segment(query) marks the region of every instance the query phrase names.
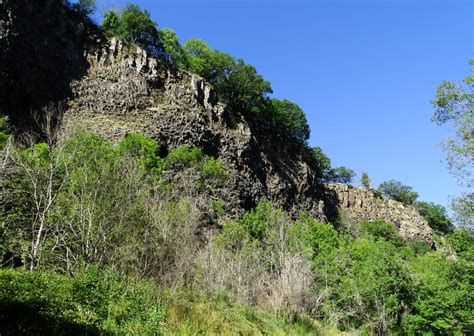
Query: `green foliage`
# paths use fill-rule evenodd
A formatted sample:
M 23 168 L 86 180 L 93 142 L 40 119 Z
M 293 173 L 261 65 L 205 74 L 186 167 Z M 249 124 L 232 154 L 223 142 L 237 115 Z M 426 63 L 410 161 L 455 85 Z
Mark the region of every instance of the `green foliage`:
M 276 98 L 272 99 L 273 111 L 273 123 L 274 121 L 273 129 L 282 132 L 282 135 L 290 138 L 297 142 L 304 144 L 309 139 L 310 131 L 304 111 L 297 105 L 286 99 L 280 100 Z
M 361 176 L 360 180 L 362 184 L 365 188 L 370 189 L 370 186 L 371 182 L 367 172 L 363 172 Z
M 472 308 L 474 304 L 474 297 L 472 289 L 472 284 L 474 271 L 472 260 L 463 260 L 455 261 L 447 259 L 437 253 L 428 253 L 413 260 L 411 264 L 417 286 L 417 294 L 414 298 L 412 314 L 409 318 L 408 329 L 411 333 L 420 334 L 445 334 L 449 333 L 458 334 L 472 334 L 474 330 L 474 322 L 472 318 Z
M 8 134 L 7 127 L 7 121 L 8 121 L 7 117 L 1 116 L 0 117 L 0 150 L 4 149 L 10 138 L 10 135 Z
M 216 88 L 219 97 L 233 112 L 239 112 L 246 116 L 257 130 L 276 137 L 283 137 L 299 144 L 305 144 L 311 133 L 303 110 L 297 105 L 287 100 L 269 99 L 268 96 L 272 91 L 270 83 L 264 80 L 262 76 L 257 73 L 256 68 L 246 63 L 241 59 L 236 60 L 230 55 L 213 49 L 201 39 L 190 39 L 184 43 L 182 47 L 185 57 L 180 57 L 185 68 L 200 75 Z M 178 50 L 175 42 L 174 53 Z
M 73 3 L 72 8 L 79 13 L 86 16 L 91 14 L 95 11 L 96 7 L 96 1 L 94 0 L 78 0 L 74 5 Z
M 202 165 L 201 170 L 201 176 L 204 181 L 215 181 L 219 183 L 225 182 L 229 177 L 229 175 L 225 169 L 221 161 L 217 159 L 209 158 L 211 159 L 206 160 L 204 164 Z
M 329 174 L 331 170 L 331 162 L 328 156 L 324 153 L 320 147 L 314 147 L 309 150 L 309 161 L 314 168 L 318 175 L 317 177 L 323 181 L 327 181 Z
M 464 259 L 470 261 L 474 260 L 474 230 L 467 228 L 457 228 L 452 233 L 447 236 L 448 243 L 455 252 Z
M 216 88 L 220 99 L 227 104 L 230 109 L 249 115 L 261 108 L 266 96 L 272 92 L 270 84 L 259 75 L 254 67 L 245 63 L 242 59 L 236 60 L 230 55 L 213 49 L 201 39 L 190 39 L 183 44 L 183 49 L 186 56 L 186 62 L 185 67 L 190 71 L 196 73 L 205 79 Z
M 435 122 L 440 125 L 448 123 L 452 125 L 454 132 L 453 136 L 448 139 L 444 142 L 443 146 L 447 154 L 446 158 L 450 171 L 457 177 L 460 184 L 468 187 L 472 187 L 474 183 L 472 170 L 474 157 L 474 139 L 472 126 L 474 123 L 474 76 L 470 75 L 465 78 L 462 83 L 450 82 L 446 81 L 438 86 L 435 98 L 432 102 L 435 108 L 435 112 L 432 119 Z M 471 225 L 474 221 L 474 194 L 467 192 L 456 197 L 453 202 L 453 209 L 456 213 L 455 218 L 460 225 Z M 474 59 L 470 62 L 472 74 L 474 67 Z
M 433 203 L 423 202 L 417 202 L 416 205 L 417 209 L 433 230 L 447 234 L 453 231 L 454 227 L 444 207 Z
M 143 167 L 150 171 L 160 172 L 160 169 L 163 164 L 161 159 L 158 155 L 158 144 L 154 141 L 142 135 L 133 133 L 128 135 L 120 141 L 117 147 L 118 153 L 122 155 L 129 155 L 138 160 Z
M 110 11 L 105 14 L 102 26 L 107 33 L 113 36 L 115 36 L 125 41 L 139 46 L 145 49 L 154 56 L 161 56 L 163 53 L 163 47 L 160 39 L 160 35 L 155 22 L 151 19 L 150 14 L 147 10 L 143 10 L 137 5 L 129 3 L 119 13 L 112 11 Z
M 92 268 L 88 271 L 79 273 L 72 277 L 44 272 L 31 272 L 4 269 L 0 270 L 0 314 L 2 321 L 0 328 L 2 335 L 29 334 L 52 334 L 56 335 L 87 334 L 105 334 L 116 335 L 131 334 L 154 335 L 159 333 L 161 322 L 164 318 L 163 310 L 158 303 L 158 298 L 153 287 L 150 283 L 119 279 L 113 272 L 101 272 L 96 268 Z
M 176 169 L 178 170 L 194 166 L 196 166 L 201 163 L 204 157 L 202 150 L 196 147 L 189 148 L 185 146 L 180 146 L 175 149 L 171 150 L 165 161 L 164 165 L 164 169 Z
M 180 66 L 184 66 L 187 62 L 185 53 L 180 44 L 179 39 L 174 30 L 167 28 L 163 28 L 158 31 L 160 40 L 165 54 L 166 59 L 173 64 Z
M 246 213 L 240 218 L 238 222 L 246 231 L 252 239 L 262 240 L 266 234 L 268 229 L 273 223 L 274 216 L 276 215 L 273 207 L 271 203 L 263 202 L 258 204 L 256 208 Z
M 359 225 L 361 225 L 362 233 L 365 235 L 369 235 L 373 237 L 380 238 L 390 241 L 394 242 L 401 239 L 397 234 L 396 230 L 393 224 L 387 223 L 383 221 L 364 221 Z
M 454 197 L 451 203 L 451 208 L 453 209 L 455 222 L 462 226 L 467 226 L 472 228 L 474 221 L 474 192 L 465 192 L 455 197 Z
M 411 205 L 415 204 L 416 200 L 418 197 L 418 193 L 414 192 L 410 186 L 404 185 L 400 182 L 395 180 L 390 180 L 384 182 L 380 184 L 378 189 L 384 196 L 402 203 L 406 205 Z
M 355 176 L 355 172 L 352 170 L 345 167 L 335 167 L 337 168 L 332 168 L 328 173 L 327 180 L 328 182 L 339 183 L 350 184 Z
M 0 218 L 2 227 L 2 252 L 19 256 L 33 268 L 55 269 L 73 271 L 84 261 L 115 265 L 120 272 L 140 268 L 142 258 L 150 258 L 158 250 L 150 251 L 148 247 L 131 248 L 147 234 L 154 243 L 159 240 L 156 236 L 167 235 L 148 223 L 155 220 L 152 209 L 154 193 L 159 192 L 155 185 L 169 185 L 174 173 L 188 169 L 194 173 L 198 192 L 212 193 L 212 188 L 220 185 L 227 180 L 228 174 L 219 160 L 206 158 L 200 149 L 180 147 L 171 151 L 166 158 L 157 157 L 158 146 L 153 140 L 137 134 L 129 134 L 115 146 L 99 136 L 85 133 L 79 133 L 57 147 L 51 148 L 42 143 L 18 152 L 12 149 L 17 166 L 10 167 L 2 181 L 2 194 L 0 206 L 4 209 Z M 186 208 L 180 215 L 185 218 Z

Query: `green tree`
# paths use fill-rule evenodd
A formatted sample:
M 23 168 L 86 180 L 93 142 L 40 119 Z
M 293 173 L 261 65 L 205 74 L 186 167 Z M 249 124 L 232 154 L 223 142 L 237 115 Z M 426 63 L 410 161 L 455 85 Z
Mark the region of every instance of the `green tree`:
M 331 169 L 328 174 L 327 180 L 328 182 L 339 183 L 350 184 L 355 176 L 355 172 L 352 170 L 342 166 L 340 167 L 336 167 Z
M 472 320 L 472 307 L 474 303 L 474 297 L 472 289 L 472 275 L 474 270 L 472 261 L 461 259 L 457 261 L 450 260 L 438 253 L 431 252 L 414 259 L 410 264 L 410 268 L 413 273 L 413 277 L 416 284 L 417 295 L 413 297 L 412 310 L 407 322 L 407 330 L 409 334 L 472 334 L 474 330 L 474 324 Z
M 370 189 L 370 187 L 371 181 L 367 172 L 363 172 L 361 176 L 360 180 L 362 184 L 365 188 Z
M 450 171 L 457 177 L 460 184 L 471 188 L 474 184 L 473 174 L 474 160 L 474 133 L 473 129 L 474 121 L 474 75 L 470 75 L 465 78 L 462 83 L 444 81 L 440 86 L 438 86 L 435 98 L 432 102 L 435 108 L 435 112 L 432 119 L 435 122 L 439 125 L 446 124 L 451 124 L 454 130 L 454 135 L 444 142 L 443 146 L 447 153 L 446 160 Z M 454 199 L 453 204 L 453 209 L 456 213 L 457 222 L 461 224 L 470 225 L 474 222 L 474 193 L 467 192 Z M 470 60 L 471 74 L 474 69 L 474 60 Z
M 72 8 L 82 15 L 89 15 L 91 14 L 95 11 L 96 7 L 96 1 L 94 0 L 78 0 L 74 5 L 73 3 Z
M 262 76 L 257 73 L 256 68 L 246 63 L 241 59 L 235 60 L 231 55 L 216 50 L 212 50 L 210 46 L 201 39 L 190 39 L 183 44 L 183 49 L 186 55 L 187 68 L 192 72 L 196 73 L 205 79 L 216 88 L 220 99 L 233 111 L 238 112 L 255 117 L 255 112 L 262 112 L 266 96 L 272 92 L 269 82 L 265 81 Z
M 417 209 L 427 222 L 432 229 L 446 234 L 452 232 L 454 228 L 453 224 L 448 215 L 445 208 L 443 206 L 432 203 L 424 202 L 417 202 L 416 205 Z
M 331 168 L 331 162 L 328 156 L 323 152 L 321 148 L 317 146 L 312 148 L 308 151 L 310 164 L 313 166 L 317 173 L 317 178 L 322 181 L 326 181 L 330 172 Z
M 179 41 L 179 39 L 175 31 L 171 29 L 167 28 L 159 29 L 159 35 L 162 46 L 165 54 L 165 58 L 172 63 L 178 66 L 185 66 L 186 62 L 186 55 Z
M 160 40 L 160 35 L 155 22 L 151 19 L 150 14 L 147 10 L 141 10 L 140 7 L 134 4 L 128 3 L 124 9 L 119 13 L 112 11 L 107 12 L 104 16 L 104 20 L 102 26 L 106 32 L 127 42 L 135 44 L 145 49 L 154 56 L 159 56 L 163 55 L 163 47 Z
M 404 185 L 400 182 L 395 180 L 390 180 L 384 182 L 380 184 L 378 189 L 384 196 L 402 203 L 406 205 L 413 205 L 418 197 L 418 193 L 414 192 L 410 186 Z
M 310 129 L 304 111 L 296 104 L 286 99 L 282 100 L 274 98 L 272 102 L 274 110 L 273 113 L 274 117 L 273 118 L 276 124 L 274 127 L 275 130 L 279 130 L 283 132 L 283 135 L 289 137 L 297 142 L 304 144 L 309 139 L 310 133 Z

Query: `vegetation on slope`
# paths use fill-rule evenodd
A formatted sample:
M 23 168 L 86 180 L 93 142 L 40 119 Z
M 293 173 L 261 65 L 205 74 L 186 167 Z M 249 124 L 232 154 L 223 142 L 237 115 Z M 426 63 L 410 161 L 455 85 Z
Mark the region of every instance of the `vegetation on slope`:
M 327 224 L 319 224 L 304 213 L 294 221 L 284 211 L 264 202 L 235 220 L 226 219 L 225 205 L 215 195 L 229 176 L 218 160 L 205 157 L 199 149 L 181 147 L 160 158 L 156 142 L 133 133 L 115 145 L 95 135 L 79 133 L 73 137 L 52 147 L 42 143 L 21 149 L 10 144 L 1 180 L 1 216 L 3 265 L 44 272 L 73 273 L 73 278 L 39 273 L 4 271 L 2 289 L 7 302 L 18 303 L 17 308 L 33 311 L 44 303 L 45 307 L 36 317 L 40 326 L 55 314 L 71 328 L 90 328 L 100 333 L 120 334 L 138 325 L 142 328 L 158 323 L 162 331 L 188 333 L 198 330 L 215 334 L 229 330 L 247 330 L 249 334 L 272 333 L 314 333 L 322 330 L 316 320 L 340 330 L 359 330 L 370 334 L 448 332 L 471 333 L 474 326 L 469 312 L 473 304 L 472 277 L 473 238 L 471 232 L 459 229 L 438 238 L 439 250 L 435 252 L 423 243 L 408 243 L 398 237 L 393 225 L 382 222 L 365 222 L 358 226 L 342 225 L 339 232 Z M 89 295 L 105 295 L 98 307 L 84 307 L 70 292 L 75 283 L 91 276 L 95 273 L 99 293 Z M 140 284 L 132 281 L 130 290 L 126 279 L 153 280 L 154 301 L 147 303 L 154 315 L 134 311 L 134 305 L 142 300 L 141 291 L 122 298 Z M 54 289 L 38 298 L 38 287 L 64 288 L 57 297 Z M 48 328 L 61 328 L 48 322 Z M 111 290 L 104 294 L 101 285 Z M 52 283 L 42 283 L 47 277 Z
M 199 148 L 181 147 L 162 154 L 156 142 L 138 134 L 130 134 L 115 145 L 96 135 L 81 132 L 63 141 L 34 144 L 24 147 L 8 142 L 5 121 L 0 119 L 0 148 L 2 155 L 0 178 L 0 220 L 2 268 L 0 272 L 0 329 L 2 334 L 196 334 L 326 334 L 340 330 L 372 334 L 473 334 L 473 231 L 465 228 L 453 228 L 444 208 L 428 203 L 416 202 L 417 194 L 397 181 L 390 181 L 380 186 L 380 192 L 393 199 L 418 206 L 437 233 L 437 251 L 432 251 L 425 243 L 404 241 L 397 235 L 393 225 L 380 221 L 334 227 L 316 222 L 303 212 L 296 220 L 270 203 L 263 202 L 238 218 L 229 220 L 225 203 L 218 196 L 229 176 L 219 160 L 205 156 Z M 293 102 L 270 98 L 271 86 L 252 66 L 225 53 L 213 49 L 201 40 L 191 40 L 181 45 L 174 31 L 157 29 L 149 14 L 134 5 L 127 5 L 121 13 L 107 12 L 103 25 L 106 32 L 143 47 L 155 56 L 198 74 L 215 86 L 220 98 L 232 110 L 245 116 L 263 139 L 282 139 L 303 152 L 317 171 L 321 181 L 351 182 L 355 173 L 345 168 L 332 168 L 328 157 L 318 148 L 308 149 L 309 128 L 303 111 Z M 440 121 L 459 120 L 461 140 L 471 139 L 464 126 L 465 101 L 471 98 L 459 88 L 445 84 L 438 97 Z M 94 1 L 85 0 L 69 6 L 81 15 L 89 15 Z M 453 148 L 456 155 L 465 155 L 465 145 Z M 371 186 L 367 175 L 362 183 Z

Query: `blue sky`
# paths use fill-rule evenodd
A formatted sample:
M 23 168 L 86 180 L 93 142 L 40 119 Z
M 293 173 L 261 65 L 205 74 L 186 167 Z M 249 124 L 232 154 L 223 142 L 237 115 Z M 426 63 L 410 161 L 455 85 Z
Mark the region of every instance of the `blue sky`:
M 412 1 L 408 0 L 378 1 L 354 1 L 212 0 L 205 1 L 153 0 L 131 1 L 149 10 L 160 28 L 169 27 L 176 31 L 182 42 L 191 37 L 201 37 L 214 48 L 227 52 L 253 65 L 272 85 L 275 97 L 290 99 L 305 110 L 312 132 L 310 144 L 320 146 L 330 157 L 334 166 L 345 166 L 357 172 L 367 171 L 376 186 L 384 180 L 396 179 L 413 187 L 420 195 L 420 199 L 448 206 L 448 196 L 458 194 L 461 190 L 442 162 L 444 155 L 438 144 L 451 133 L 447 126 L 439 127 L 430 121 L 433 109 L 430 103 L 436 91 L 436 86 L 444 80 L 456 80 L 464 78 L 469 72 L 468 60 L 473 57 L 473 1 Z M 125 1 L 98 0 L 99 5 L 122 7 Z

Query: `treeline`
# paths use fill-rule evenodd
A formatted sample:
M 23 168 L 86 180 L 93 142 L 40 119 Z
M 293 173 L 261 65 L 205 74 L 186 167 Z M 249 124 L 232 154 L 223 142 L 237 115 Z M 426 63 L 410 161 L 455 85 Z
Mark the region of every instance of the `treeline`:
M 341 213 L 339 231 L 328 224 L 317 223 L 303 212 L 296 221 L 270 203 L 261 203 L 254 209 L 233 220 L 227 219 L 225 203 L 217 197 L 229 176 L 219 161 L 205 156 L 198 148 L 181 147 L 161 155 L 155 141 L 132 133 L 115 145 L 96 135 L 79 133 L 71 138 L 52 146 L 37 144 L 24 149 L 9 142 L 3 151 L 0 190 L 1 251 L 4 266 L 39 271 L 38 276 L 3 270 L 0 277 L 2 301 L 10 307 L 37 309 L 39 302 L 46 302 L 50 310 L 42 310 L 37 318 L 49 320 L 55 315 L 100 330 L 118 334 L 140 325 L 139 334 L 154 334 L 158 329 L 169 330 L 185 323 L 189 328 L 218 333 L 208 321 L 196 327 L 194 309 L 186 310 L 189 320 L 180 320 L 174 313 L 180 293 L 190 293 L 186 300 L 217 303 L 213 309 L 232 310 L 246 306 L 259 307 L 286 324 L 270 331 L 284 330 L 288 333 L 318 332 L 316 320 L 340 330 L 357 330 L 370 334 L 407 333 L 473 333 L 471 310 L 473 304 L 472 277 L 473 237 L 471 231 L 459 229 L 450 234 L 436 236 L 438 251 L 433 251 L 423 242 L 405 242 L 397 235 L 393 225 L 382 222 L 347 223 Z M 140 314 L 135 310 L 144 292 L 114 278 L 153 280 L 159 298 Z M 98 284 L 74 295 L 71 288 L 86 280 Z M 72 274 L 73 278 L 52 277 L 50 283 L 43 271 Z M 52 290 L 41 294 L 36 288 L 43 284 Z M 61 295 L 54 294 L 58 285 L 65 286 Z M 128 288 L 129 296 L 121 297 L 121 288 Z M 53 303 L 65 309 L 60 313 Z

